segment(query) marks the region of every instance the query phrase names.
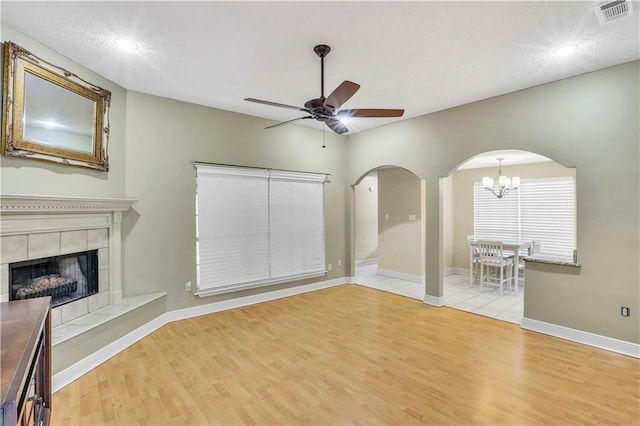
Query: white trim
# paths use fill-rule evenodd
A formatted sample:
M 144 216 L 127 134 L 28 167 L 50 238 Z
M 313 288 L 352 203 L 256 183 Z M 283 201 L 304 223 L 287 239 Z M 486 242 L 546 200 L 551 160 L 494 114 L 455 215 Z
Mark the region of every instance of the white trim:
M 268 279 L 238 284 L 231 284 L 219 287 L 203 288 L 198 288 L 197 292 L 193 294 L 199 297 L 205 297 L 235 292 L 242 290 L 267 286 L 299 280 L 320 277 L 326 275 L 327 271 L 321 270 L 323 271 L 314 272 L 306 274 L 294 275 L 283 277 L 277 277 L 272 279 Z
M 236 308 L 269 301 L 300 294 L 349 283 L 349 277 L 343 277 L 341 278 L 318 282 L 289 288 L 267 292 L 259 294 L 232 299 L 224 301 L 167 312 L 167 322 L 171 322 L 213 313 Z
M 167 323 L 236 308 L 269 301 L 350 283 L 349 276 L 336 279 L 318 282 L 290 288 L 273 291 L 204 305 L 167 312 L 157 317 L 145 324 L 56 374 L 52 378 L 52 392 L 56 392 L 67 385 L 161 327 Z
M 376 272 L 377 275 L 380 275 L 399 279 L 419 283 L 425 283 L 425 276 L 421 276 L 390 270 L 386 270 L 378 268 Z
M 549 335 L 563 339 L 599 348 L 630 356 L 640 358 L 640 345 L 634 343 L 592 333 L 536 320 L 524 317 L 521 321 L 521 328 Z
M 368 259 L 360 260 L 356 260 L 355 262 L 355 266 L 357 267 L 371 265 L 377 264 L 377 258 L 370 258 Z
M 48 213 L 69 212 L 75 212 L 77 213 L 127 211 L 137 200 L 131 199 L 107 198 L 83 197 L 54 196 L 36 195 L 8 194 L 0 194 L 0 210 L 3 212 L 44 212 Z
M 423 303 L 433 306 L 438 307 L 440 307 L 444 306 L 445 302 L 445 298 L 441 296 L 441 297 L 434 296 L 426 294 L 425 295 L 423 299 Z

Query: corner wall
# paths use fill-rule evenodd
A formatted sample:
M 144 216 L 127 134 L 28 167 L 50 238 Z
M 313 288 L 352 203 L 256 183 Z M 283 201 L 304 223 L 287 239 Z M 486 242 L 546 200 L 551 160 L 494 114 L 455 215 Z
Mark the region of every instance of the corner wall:
M 421 281 L 423 273 L 421 259 L 421 186 L 420 180 L 414 175 L 406 170 L 399 168 L 386 168 L 378 170 L 378 270 L 409 275 L 415 280 Z
M 355 196 L 355 261 L 360 261 L 373 259 L 377 259 L 378 237 L 378 203 L 379 189 L 378 185 L 377 172 L 374 171 L 362 179 L 359 184 L 354 186 Z
M 126 124 L 126 196 L 139 200 L 123 217 L 125 290 L 127 295 L 166 291 L 168 311 L 289 287 L 348 276 L 346 242 L 348 233 L 346 201 L 352 191 L 346 180 L 346 138 L 327 132 L 325 136 L 326 148 L 322 148 L 322 132 L 317 129 L 293 125 L 264 130 L 274 122 L 249 116 L 135 92 L 128 92 Z M 265 287 L 211 297 L 199 298 L 184 290 L 186 281 L 196 282 L 196 247 L 195 192 L 196 176 L 192 161 L 326 173 L 331 174 L 325 188 L 326 261 L 333 269 L 324 277 Z

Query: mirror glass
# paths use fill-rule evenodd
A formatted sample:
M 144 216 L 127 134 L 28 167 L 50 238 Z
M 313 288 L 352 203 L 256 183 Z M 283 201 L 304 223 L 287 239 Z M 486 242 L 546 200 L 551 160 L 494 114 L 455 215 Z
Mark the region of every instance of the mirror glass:
M 1 151 L 3 155 L 58 163 L 67 166 L 78 166 L 108 172 L 109 108 L 112 93 L 89 82 L 69 71 L 45 61 L 12 42 L 6 41 L 4 45 L 4 63 L 2 132 Z
M 23 131 L 24 139 L 42 144 L 80 152 L 93 153 L 94 123 L 96 102 L 59 86 L 26 71 L 24 82 L 24 104 Z

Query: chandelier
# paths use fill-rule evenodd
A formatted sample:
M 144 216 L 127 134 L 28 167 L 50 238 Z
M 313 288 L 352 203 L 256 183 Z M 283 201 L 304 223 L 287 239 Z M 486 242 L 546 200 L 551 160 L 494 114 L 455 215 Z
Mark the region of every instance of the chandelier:
M 516 190 L 520 185 L 520 177 L 510 177 L 502 175 L 501 163 L 504 158 L 497 158 L 499 165 L 499 169 L 495 179 L 490 177 L 483 177 L 482 181 L 484 189 L 491 192 L 499 199 L 503 198 L 508 193 L 512 190 Z

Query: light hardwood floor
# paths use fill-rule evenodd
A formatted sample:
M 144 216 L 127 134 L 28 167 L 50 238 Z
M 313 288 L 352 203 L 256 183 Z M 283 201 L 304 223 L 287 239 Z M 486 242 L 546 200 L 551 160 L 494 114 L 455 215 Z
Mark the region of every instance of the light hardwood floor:
M 416 300 L 356 285 L 346 285 L 168 324 L 53 395 L 52 425 L 157 424 L 195 425 L 286 424 L 340 425 L 345 424 L 379 425 L 396 424 L 638 424 L 640 417 L 640 360 L 520 329 L 517 325 L 445 307 L 433 308 Z

